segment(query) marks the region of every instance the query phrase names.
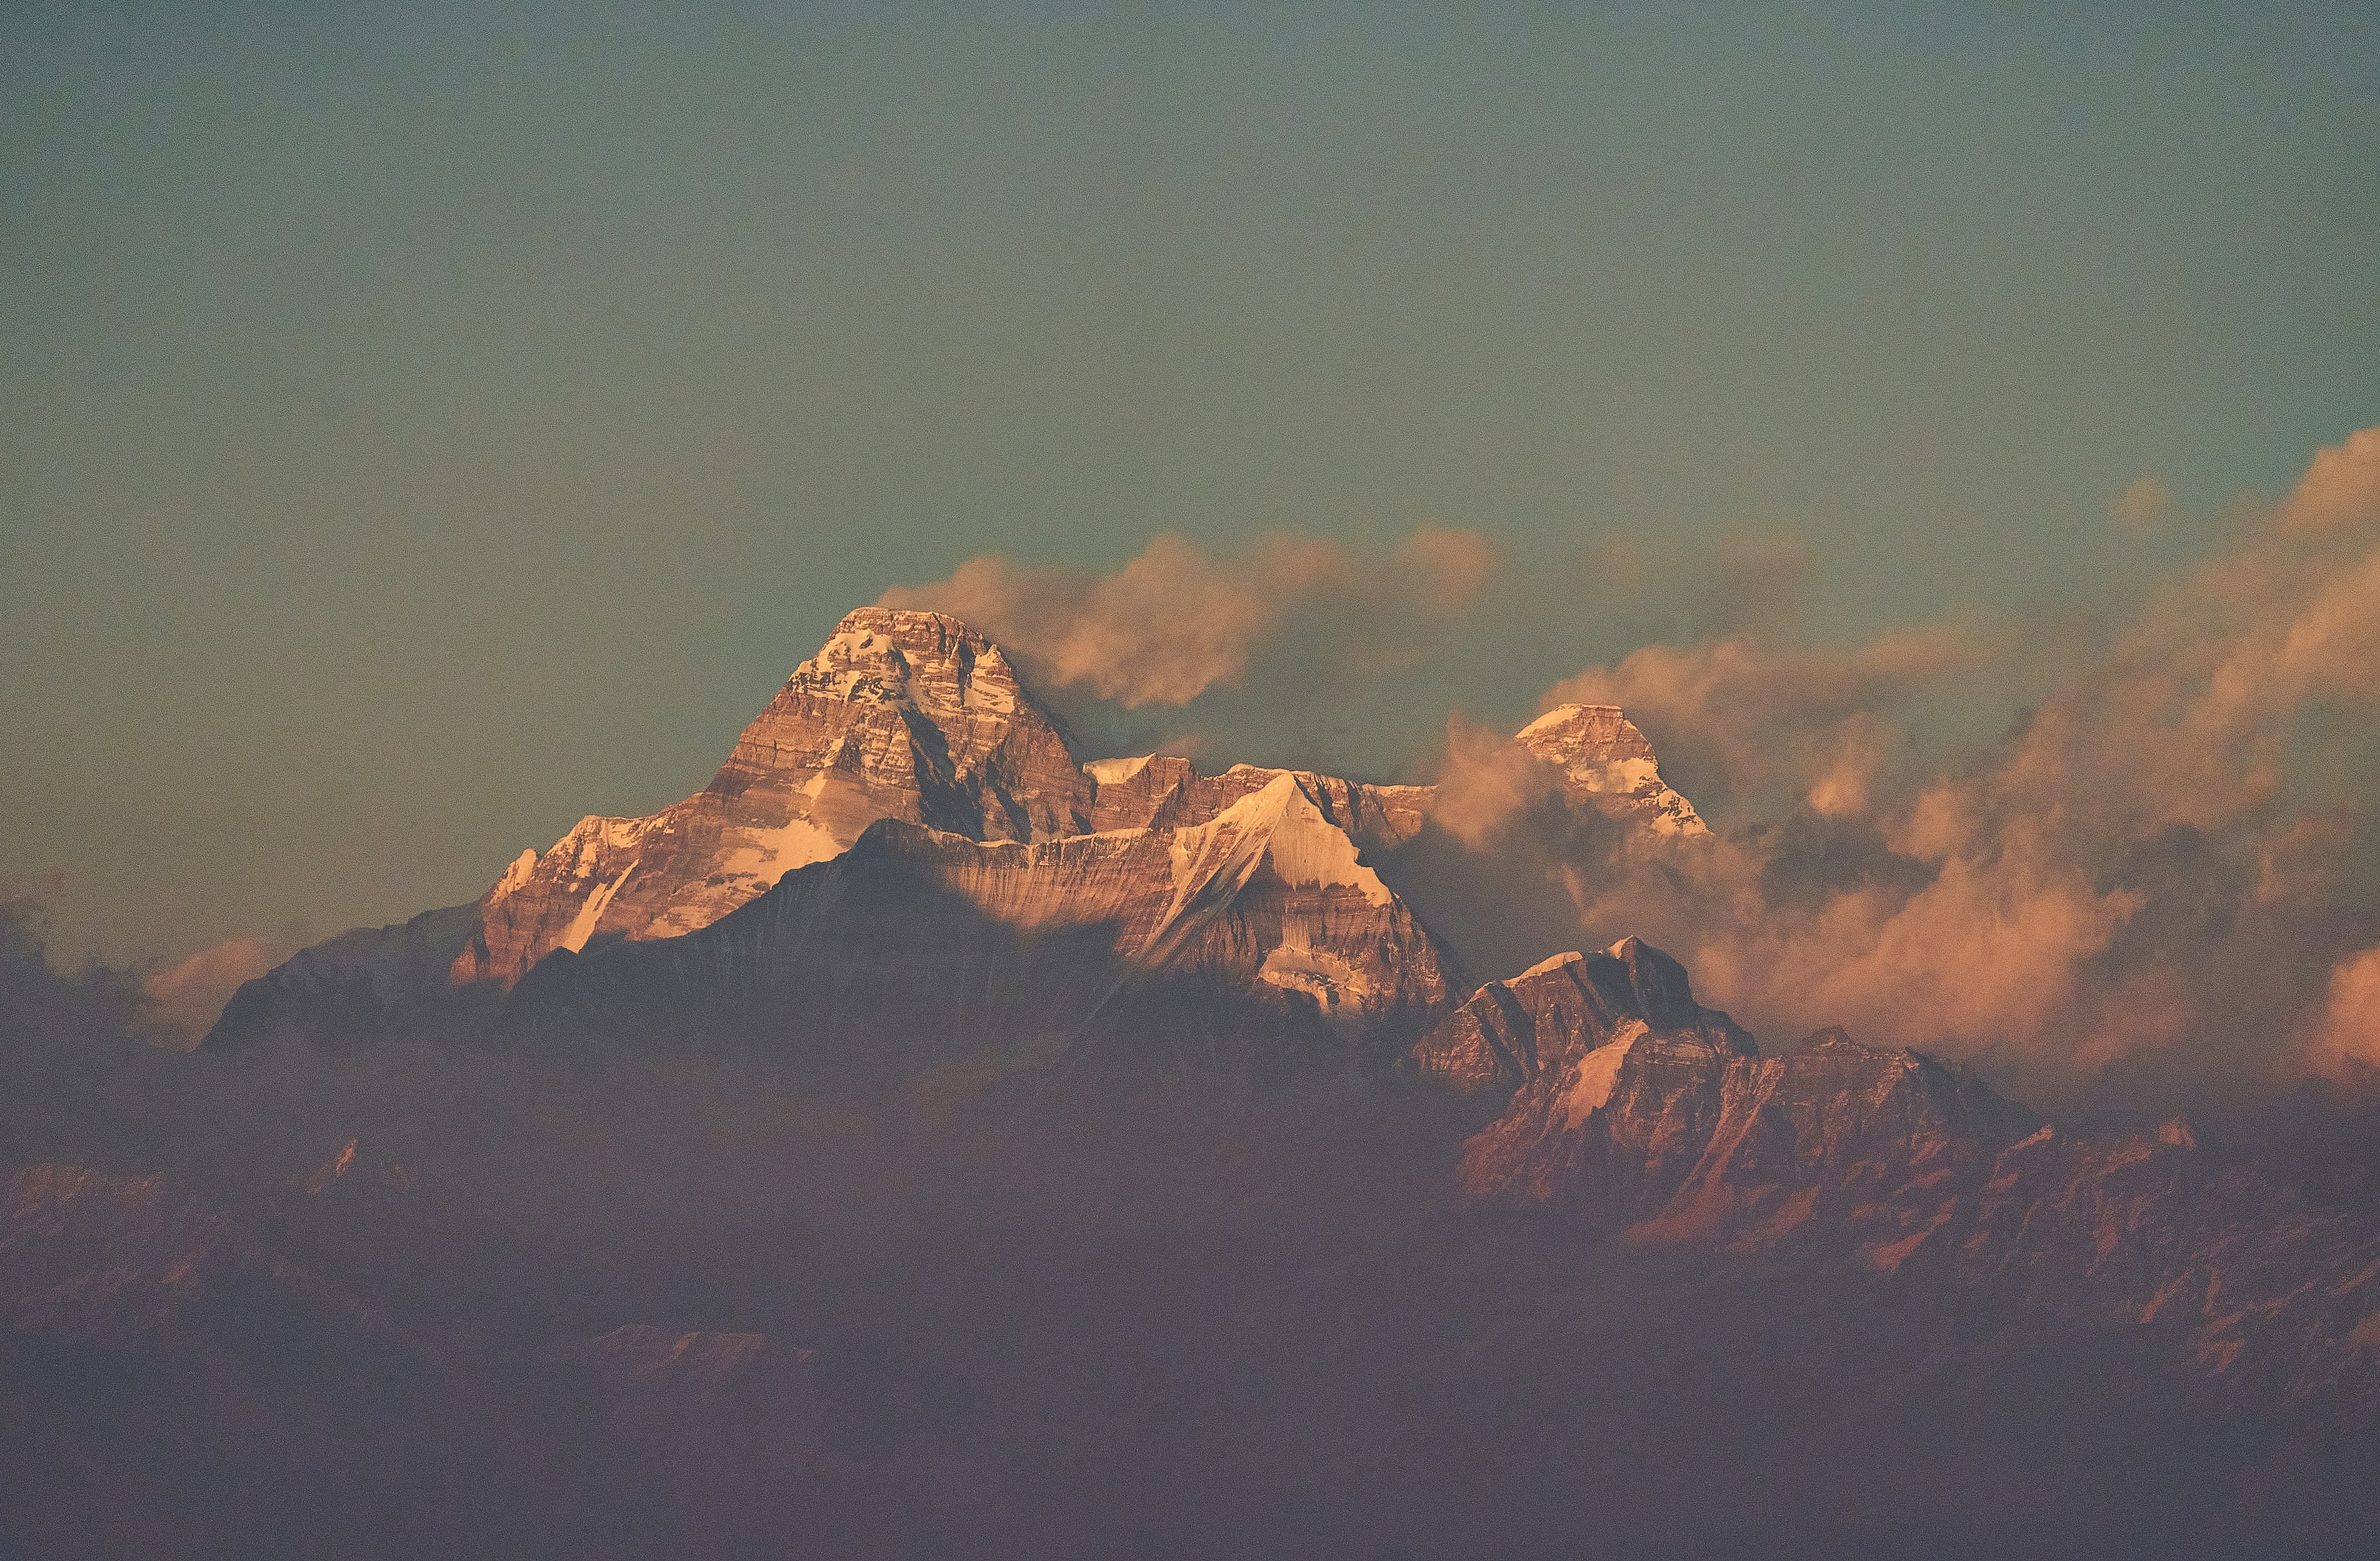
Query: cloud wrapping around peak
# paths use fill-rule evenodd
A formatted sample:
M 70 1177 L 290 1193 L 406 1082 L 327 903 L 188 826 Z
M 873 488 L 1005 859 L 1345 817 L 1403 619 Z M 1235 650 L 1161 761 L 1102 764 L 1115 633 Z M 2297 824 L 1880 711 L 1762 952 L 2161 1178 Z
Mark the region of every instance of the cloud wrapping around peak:
M 1383 557 L 1366 557 L 1337 543 L 1275 532 L 1220 557 L 1175 535 L 1160 534 L 1118 570 L 1102 575 L 1059 565 L 1026 566 L 995 553 L 966 560 L 946 580 L 887 590 L 879 605 L 929 609 L 956 616 L 991 635 L 1044 687 L 1084 690 L 1128 708 L 1185 705 L 1215 686 L 1239 684 L 1262 648 L 1298 618 L 1330 623 L 1341 673 L 1372 677 L 1412 664 L 1434 636 L 1467 611 L 1497 566 L 1494 546 L 1475 531 L 1422 526 Z
M 1900 628 L 1850 647 L 1799 645 L 1778 621 L 1683 645 L 1652 645 L 1560 682 L 1540 701 L 1621 705 L 1653 739 L 1664 772 L 1718 828 L 1705 839 L 1578 829 L 1533 806 L 1516 760 L 1475 732 L 1451 731 L 1446 771 L 1463 805 L 1446 823 L 1466 848 L 1560 886 L 1570 925 L 1536 925 L 1480 960 L 1494 964 L 1637 932 L 1684 958 L 1705 999 L 1730 1008 L 1775 1047 L 1826 1024 L 1982 1062 L 2046 1107 L 2155 1095 L 2182 1105 L 2380 1055 L 2380 829 L 2371 793 L 2380 715 L 2380 430 L 2366 430 L 2317 456 L 2294 492 L 2093 647 L 1951 623 Z M 2034 701 L 1999 738 L 1921 761 L 1912 736 L 1919 711 L 1980 685 Z
M 1948 678 L 1981 666 L 1994 647 L 1976 630 L 1958 623 L 1890 632 L 1862 647 L 1813 648 L 1772 643 L 1744 633 L 1684 646 L 1646 645 L 1611 667 L 1591 667 L 1556 684 L 1539 698 L 1540 710 L 1569 703 L 1617 705 L 1655 738 L 1664 765 L 1692 776 L 1711 805 L 1772 788 L 1807 771 L 1821 758 L 1828 772 L 1840 770 L 1848 753 L 1874 751 L 1877 739 L 1873 719 Z M 1864 780 L 1845 771 L 1833 783 L 1843 795 L 1864 788 Z

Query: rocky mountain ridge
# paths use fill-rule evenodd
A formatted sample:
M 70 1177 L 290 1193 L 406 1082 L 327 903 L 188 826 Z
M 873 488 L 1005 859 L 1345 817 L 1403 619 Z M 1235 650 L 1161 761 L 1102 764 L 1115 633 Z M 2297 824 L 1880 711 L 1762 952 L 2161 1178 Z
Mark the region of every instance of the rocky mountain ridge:
M 908 609 L 866 608 L 851 613 L 745 731 L 710 783 L 694 796 L 645 818 L 587 817 L 544 853 L 523 851 L 475 904 L 428 913 L 398 927 L 358 930 L 308 950 L 237 992 L 204 1045 L 223 1050 L 281 1036 L 337 1043 L 434 1028 L 460 1014 L 487 1015 L 542 960 L 618 943 L 661 943 L 704 930 L 806 867 L 844 858 L 880 821 L 923 829 L 955 861 L 971 846 L 1040 845 L 1100 836 L 1164 842 L 1164 853 L 1106 848 L 1042 855 L 1050 870 L 1027 890 L 1012 864 L 978 912 L 1017 933 L 1084 923 L 1112 899 L 1113 885 L 1077 884 L 1066 875 L 1080 862 L 1141 863 L 1151 876 L 1138 898 L 1155 905 L 1157 857 L 1207 851 L 1199 833 L 1263 797 L 1260 810 L 1301 820 L 1280 845 L 1352 859 L 1391 852 L 1427 829 L 1435 791 L 1237 764 L 1210 777 L 1174 755 L 1077 761 L 1062 725 L 1019 680 L 999 647 L 953 618 Z M 1394 960 L 1422 974 L 1389 981 L 1346 962 L 1351 934 L 1320 926 L 1320 906 L 1243 914 L 1232 925 L 1262 941 L 1242 961 L 1242 995 L 1269 1002 L 1266 989 L 1305 992 L 1339 1030 L 1376 1019 L 1401 1035 L 1434 1019 L 1444 996 L 1470 990 L 1452 956 L 1392 894 L 1365 914 L 1394 904 Z M 1571 804 L 1658 833 L 1700 831 L 1690 805 L 1661 783 L 1649 744 L 1619 710 L 1568 705 L 1531 724 L 1521 744 L 1559 773 Z M 1186 933 L 1162 950 L 1127 935 L 1119 971 L 1146 971 L 1189 949 Z M 1201 878 L 1206 893 L 1247 886 L 1245 875 Z M 963 872 L 952 883 L 992 882 Z
M 1453 1156 L 1455 1181 L 1473 1202 L 1545 1211 L 1587 1237 L 1757 1261 L 1835 1263 L 1886 1283 L 1921 1277 L 2098 1325 L 2149 1329 L 2208 1375 L 2380 1406 L 2380 1222 L 2317 1210 L 2275 1181 L 2175 1135 L 2075 1140 L 1951 1065 L 1827 1031 L 1771 1056 L 1724 1012 L 1700 1005 L 1680 963 L 1633 938 L 1477 985 L 1375 865 L 1431 827 L 1432 792 L 1240 765 L 1210 777 L 1178 756 L 1082 761 L 992 644 L 941 615 L 869 609 L 852 614 L 752 724 L 706 791 L 648 819 L 587 819 L 542 855 L 525 853 L 478 902 L 312 949 L 240 992 L 209 1045 L 225 1050 L 276 1034 L 360 1040 L 469 1010 L 494 1035 L 552 1052 L 763 1059 L 811 1087 L 898 1090 L 942 1073 L 988 1100 L 1001 1081 L 1079 1074 L 1266 1084 L 1342 1076 L 1493 1111 Z M 1617 709 L 1563 706 L 1525 727 L 1514 741 L 1556 774 L 1560 803 L 1658 838 L 1706 833 L 1692 805 L 1664 784 L 1644 735 Z

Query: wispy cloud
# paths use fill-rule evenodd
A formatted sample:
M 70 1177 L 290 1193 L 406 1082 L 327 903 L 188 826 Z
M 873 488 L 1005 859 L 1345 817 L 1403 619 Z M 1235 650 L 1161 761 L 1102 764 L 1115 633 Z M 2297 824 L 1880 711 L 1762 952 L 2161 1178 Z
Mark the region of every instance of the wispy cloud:
M 1061 565 L 1026 566 L 997 553 L 970 558 L 944 580 L 887 590 L 881 604 L 948 611 L 993 635 L 1043 687 L 1083 690 L 1128 708 L 1185 705 L 1215 686 L 1239 684 L 1266 647 L 1297 623 L 1327 625 L 1338 671 L 1348 675 L 1377 675 L 1405 667 L 1471 605 L 1497 565 L 1494 546 L 1475 531 L 1424 526 L 1411 533 L 1384 556 L 1368 556 L 1334 542 L 1270 532 L 1233 553 L 1216 555 L 1177 536 L 1160 534 L 1122 567 L 1105 575 Z

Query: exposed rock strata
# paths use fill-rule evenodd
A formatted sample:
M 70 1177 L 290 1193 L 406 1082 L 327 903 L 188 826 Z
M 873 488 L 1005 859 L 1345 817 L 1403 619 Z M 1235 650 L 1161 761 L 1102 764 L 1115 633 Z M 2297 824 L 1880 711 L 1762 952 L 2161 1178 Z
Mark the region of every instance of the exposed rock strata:
M 877 1078 L 965 1054 L 1041 1062 L 1123 1044 L 1191 1071 L 1295 1071 L 1318 1064 L 1383 1065 L 1459 995 L 1452 961 L 1370 870 L 1297 776 L 1281 773 L 1202 823 L 1164 830 L 1119 830 L 1038 842 L 980 842 L 887 819 L 871 827 L 851 853 L 796 871 L 758 900 L 693 935 L 549 958 L 515 992 L 505 1012 L 514 1030 L 551 1041 L 635 1035 L 791 1060 L 817 1074 Z
M 1131 833 L 1195 853 L 1194 834 L 1286 783 L 1350 852 L 1377 855 L 1412 840 L 1427 827 L 1434 792 L 1240 765 L 1208 777 L 1177 756 L 1076 762 L 1062 725 L 1026 688 L 998 647 L 954 619 L 925 611 L 869 607 L 849 614 L 816 656 L 799 665 L 702 792 L 648 817 L 586 817 L 546 852 L 523 851 L 476 904 L 431 913 L 399 927 L 358 930 L 310 950 L 239 989 L 205 1044 L 219 1049 L 284 1037 L 342 1044 L 430 1028 L 483 1011 L 548 955 L 584 952 L 615 941 L 663 942 L 710 926 L 802 867 L 843 857 L 880 820 L 913 826 L 955 842 L 1024 846 Z M 1661 833 L 1700 830 L 1691 808 L 1661 783 L 1643 735 L 1614 708 L 1569 706 L 1530 725 L 1522 744 L 1562 769 L 1571 802 Z M 1372 997 L 1410 989 L 1374 972 L 1355 992 L 1345 948 L 1293 928 L 1241 972 L 1259 999 L 1266 986 L 1306 991 L 1334 1021 L 1390 1019 Z M 1074 898 L 1062 855 L 1040 857 L 1060 877 L 1002 890 L 1002 905 Z M 1376 959 L 1444 967 L 1444 951 L 1413 942 L 1414 918 L 1401 908 L 1392 934 L 1407 941 Z M 1437 1013 L 1435 988 L 1418 1009 L 1398 1011 L 1389 1027 L 1401 1036 Z M 1074 918 L 1075 911 L 1033 911 L 1026 921 Z
M 1601 952 L 1560 954 L 1511 979 L 1488 982 L 1410 1051 L 1406 1071 L 1415 1077 L 1468 1093 L 1516 1089 L 1563 1071 L 1588 1053 L 1630 1035 L 1652 1033 L 1740 1055 L 1756 1055 L 1753 1041 L 1724 1013 L 1694 1003 L 1685 969 L 1668 955 L 1632 937 Z
M 2380 1220 L 2317 1208 L 2278 1180 L 2198 1145 L 2185 1129 L 2082 1139 L 2050 1127 L 1961 1070 L 1913 1052 L 1868 1048 L 1837 1029 L 1821 1032 L 1787 1055 L 1762 1058 L 1693 1030 L 1660 1030 L 1634 1013 L 1607 1031 L 1599 1018 L 1578 1027 L 1597 1047 L 1560 1046 L 1514 1093 L 1506 1113 L 1465 1144 L 1460 1177 L 1473 1195 L 1558 1208 L 1587 1228 L 1640 1242 L 1701 1245 L 1747 1258 L 1783 1255 L 1840 1259 L 1881 1276 L 1917 1275 L 2000 1291 L 2026 1306 L 2088 1325 L 2150 1329 L 2197 1369 L 2270 1396 L 2380 1406 Z M 1435 1067 L 1430 1077 L 1501 1082 L 1501 1059 L 1470 1006 L 1415 1047 L 1416 1058 L 1495 1057 L 1499 1069 Z M 1542 1000 L 1530 1006 L 1560 1022 L 1561 1008 Z M 1543 988 L 1543 972 L 1511 986 Z
M 1653 748 L 1644 734 L 1618 707 L 1566 704 L 1547 712 L 1515 735 L 1518 744 L 1561 771 L 1564 795 L 1573 805 L 1632 819 L 1659 835 L 1703 835 L 1709 831 L 1690 803 L 1662 780 Z

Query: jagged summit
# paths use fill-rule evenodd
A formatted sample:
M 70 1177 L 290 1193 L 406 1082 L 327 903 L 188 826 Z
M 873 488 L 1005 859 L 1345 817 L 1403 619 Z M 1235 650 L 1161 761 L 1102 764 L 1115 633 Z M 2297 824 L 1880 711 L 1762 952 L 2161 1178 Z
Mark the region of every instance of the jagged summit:
M 1057 721 L 1025 688 L 999 647 L 985 635 L 941 612 L 870 606 L 847 613 L 816 655 L 800 664 L 786 681 L 785 694 L 853 702 L 901 705 L 943 718 L 963 713 L 978 717 L 1012 717 L 1021 713 L 1052 726 Z
M 1661 780 L 1652 744 L 1619 707 L 1566 703 L 1546 712 L 1517 733 L 1514 742 L 1563 772 L 1565 793 L 1573 803 L 1637 815 L 1658 833 L 1698 835 L 1709 832 L 1691 804 Z
M 515 863 L 481 902 L 482 930 L 455 958 L 455 983 L 513 982 L 552 949 L 582 950 L 599 935 L 646 938 L 691 933 L 757 896 L 794 868 L 841 854 L 878 818 L 894 818 L 976 840 L 1048 840 L 1083 831 L 1093 784 L 1077 765 L 1062 724 L 1028 693 L 996 643 L 957 620 L 937 613 L 871 606 L 846 614 L 819 651 L 797 666 L 702 792 L 649 818 L 589 817 L 531 864 Z
M 1040 845 L 1120 832 L 1154 835 L 1179 858 L 1194 858 L 1220 838 L 1267 838 L 1277 867 L 1295 861 L 1316 895 L 1361 883 L 1368 915 L 1393 898 L 1374 873 L 1378 860 L 1426 828 L 1434 793 L 1427 787 L 1371 785 L 1305 771 L 1236 765 L 1210 777 L 1177 755 L 1081 761 L 1061 720 L 1034 696 L 998 643 L 963 621 L 939 612 L 871 605 L 845 614 L 817 651 L 795 667 L 700 792 L 650 817 L 586 817 L 546 851 L 525 851 L 504 865 L 478 903 L 426 914 L 403 927 L 357 932 L 298 955 L 236 995 L 210 1044 L 237 1045 L 269 1035 L 368 1035 L 407 1029 L 453 990 L 509 990 L 547 955 L 693 935 L 754 901 L 798 869 L 844 857 L 874 825 L 888 819 L 977 846 Z M 1563 770 L 1571 802 L 1661 834 L 1702 832 L 1692 807 L 1662 783 L 1644 735 L 1616 708 L 1568 706 L 1531 724 L 1519 740 Z M 1248 974 L 1269 990 L 1304 992 L 1332 1013 L 1376 1011 L 1361 991 L 1437 991 L 1441 963 L 1457 998 L 1469 989 L 1442 950 L 1419 959 L 1420 985 L 1336 970 L 1338 929 L 1322 924 L 1319 898 L 1278 928 L 1266 922 Z M 1066 923 L 1077 900 L 1108 892 L 1068 881 L 1054 855 L 1031 881 L 1003 868 L 996 919 L 1019 926 Z M 1398 938 L 1427 938 L 1397 906 Z
M 1509 979 L 1488 982 L 1412 1047 L 1404 1070 L 1413 1077 L 1465 1093 L 1519 1090 L 1562 1072 L 1594 1052 L 1610 1050 L 1613 1063 L 1627 1045 L 1645 1036 L 1694 1050 L 1697 1055 L 1755 1057 L 1757 1045 L 1727 1013 L 1697 1004 L 1682 964 L 1633 935 L 1597 953 L 1560 953 Z

